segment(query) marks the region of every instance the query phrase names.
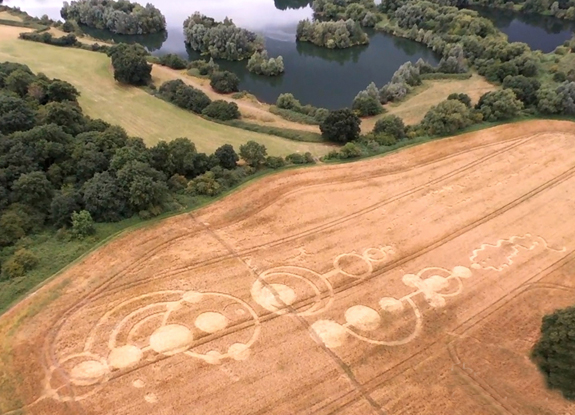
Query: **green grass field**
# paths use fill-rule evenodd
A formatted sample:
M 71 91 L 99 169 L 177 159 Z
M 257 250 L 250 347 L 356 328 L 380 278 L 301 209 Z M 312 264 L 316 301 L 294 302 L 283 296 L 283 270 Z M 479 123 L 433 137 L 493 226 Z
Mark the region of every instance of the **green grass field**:
M 212 152 L 222 144 L 232 144 L 236 149 L 245 142 L 253 140 L 266 145 L 269 155 L 285 155 L 296 152 L 309 152 L 318 156 L 328 153 L 330 146 L 319 143 L 298 142 L 269 135 L 247 131 L 211 122 L 152 96 L 137 88 L 120 85 L 114 81 L 108 57 L 104 54 L 69 48 L 61 48 L 17 39 L 17 34 L 24 29 L 16 27 L 0 26 L 0 61 L 12 61 L 26 64 L 35 72 L 44 72 L 48 77 L 61 79 L 73 83 L 81 93 L 80 103 L 86 114 L 92 117 L 123 126 L 131 135 L 143 138 L 148 145 L 153 145 L 162 140 L 168 141 L 180 137 L 187 137 L 195 143 L 199 151 Z

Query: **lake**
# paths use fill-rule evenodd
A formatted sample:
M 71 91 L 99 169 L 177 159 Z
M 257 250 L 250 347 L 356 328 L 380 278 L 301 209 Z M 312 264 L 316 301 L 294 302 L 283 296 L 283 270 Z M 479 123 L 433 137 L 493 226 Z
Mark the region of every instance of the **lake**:
M 504 10 L 478 7 L 480 8 L 473 7 L 472 9 L 478 11 L 482 16 L 491 20 L 498 29 L 507 34 L 510 42 L 523 42 L 529 45 L 532 50 L 540 50 L 546 53 L 554 51 L 556 47 L 561 45 L 567 40 L 571 39 L 575 30 L 575 22 L 571 22 L 550 16 L 544 16 L 533 14 L 518 13 L 511 10 Z
M 145 45 L 154 54 L 176 53 L 182 56 L 198 59 L 198 54 L 186 50 L 184 43 L 183 21 L 196 10 L 220 21 L 229 16 L 239 26 L 263 34 L 266 40 L 266 48 L 271 56 L 283 55 L 286 73 L 278 77 L 266 77 L 252 74 L 246 70 L 246 61 L 238 62 L 218 61 L 220 66 L 237 74 L 241 81 L 240 88 L 251 92 L 263 102 L 274 103 L 281 93 L 290 92 L 303 103 L 333 109 L 350 106 L 356 94 L 373 81 L 380 87 L 389 81 L 397 68 L 408 60 L 414 62 L 422 58 L 434 64 L 438 63 L 438 56 L 421 44 L 382 33 L 370 32 L 370 44 L 342 50 L 330 50 L 307 43 L 295 42 L 295 32 L 299 20 L 312 17 L 312 10 L 306 0 L 151 0 L 167 18 L 168 33 L 146 36 L 131 36 L 127 38 Z M 6 5 L 19 7 L 35 17 L 45 14 L 54 19 L 61 19 L 59 12 L 63 2 L 52 0 L 6 0 Z M 108 39 L 112 37 L 108 32 L 85 29 L 87 33 L 99 38 Z M 124 40 L 123 36 L 112 36 L 117 41 Z

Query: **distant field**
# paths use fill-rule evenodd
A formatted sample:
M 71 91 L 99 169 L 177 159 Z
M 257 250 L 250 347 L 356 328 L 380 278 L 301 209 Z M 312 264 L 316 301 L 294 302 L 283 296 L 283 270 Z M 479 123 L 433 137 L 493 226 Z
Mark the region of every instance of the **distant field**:
M 255 133 L 210 122 L 152 96 L 137 88 L 120 86 L 113 79 L 108 58 L 103 54 L 76 49 L 60 48 L 17 39 L 17 35 L 24 30 L 18 27 L 0 26 L 0 61 L 13 61 L 27 64 L 34 72 L 42 72 L 51 77 L 65 80 L 75 85 L 81 93 L 80 103 L 86 113 L 92 117 L 104 119 L 108 122 L 121 125 L 132 135 L 142 137 L 148 145 L 153 145 L 162 139 L 167 141 L 180 137 L 187 137 L 194 141 L 199 151 L 211 152 L 223 144 L 229 143 L 237 147 L 251 139 L 266 145 L 269 155 L 285 155 L 295 152 L 311 152 L 316 155 L 323 155 L 329 150 L 330 146 L 314 143 L 296 142 L 269 135 Z
M 471 78 L 464 80 L 440 80 L 424 81 L 421 92 L 411 95 L 404 101 L 398 104 L 389 104 L 385 106 L 386 114 L 393 114 L 398 116 L 403 119 L 405 123 L 410 125 L 415 124 L 421 121 L 428 110 L 433 106 L 444 100 L 452 93 L 467 93 L 475 104 L 484 93 L 497 89 L 495 85 L 489 83 L 482 77 L 474 73 Z M 380 116 L 362 120 L 362 131 L 367 132 L 372 130 L 375 123 Z
M 13 21 L 18 22 L 22 22 L 22 19 L 19 17 L 11 14 L 5 11 L 1 12 L 0 13 L 0 19 L 3 20 Z

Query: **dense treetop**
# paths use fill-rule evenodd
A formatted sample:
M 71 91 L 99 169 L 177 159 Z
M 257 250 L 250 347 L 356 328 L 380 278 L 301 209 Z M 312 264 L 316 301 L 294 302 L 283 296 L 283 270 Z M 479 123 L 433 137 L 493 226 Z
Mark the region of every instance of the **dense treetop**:
M 138 35 L 156 33 L 166 30 L 166 20 L 159 10 L 149 3 L 144 6 L 125 0 L 75 0 L 77 1 L 65 2 L 61 10 L 61 15 L 64 20 L 75 20 L 80 23 L 88 26 L 100 29 L 105 29 L 118 34 Z

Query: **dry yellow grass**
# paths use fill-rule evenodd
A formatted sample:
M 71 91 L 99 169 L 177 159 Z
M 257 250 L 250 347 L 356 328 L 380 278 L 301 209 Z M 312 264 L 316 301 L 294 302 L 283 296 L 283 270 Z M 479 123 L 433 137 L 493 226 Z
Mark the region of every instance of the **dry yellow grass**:
M 452 93 L 464 93 L 469 95 L 474 103 L 478 101 L 479 97 L 487 92 L 497 89 L 497 87 L 489 82 L 483 77 L 473 73 L 471 78 L 464 80 L 442 80 L 424 81 L 417 94 L 410 95 L 406 100 L 397 104 L 389 104 L 385 106 L 386 114 L 392 114 L 402 118 L 405 123 L 409 125 L 416 124 L 422 120 L 426 112 L 433 106 L 444 100 Z M 382 115 L 365 119 L 362 122 L 362 131 L 367 132 L 371 131 L 376 122 L 383 114 Z
M 8 11 L 2 11 L 4 12 L 0 12 L 0 19 L 10 21 L 21 22 L 24 20 L 18 16 L 13 15 L 7 12 Z

